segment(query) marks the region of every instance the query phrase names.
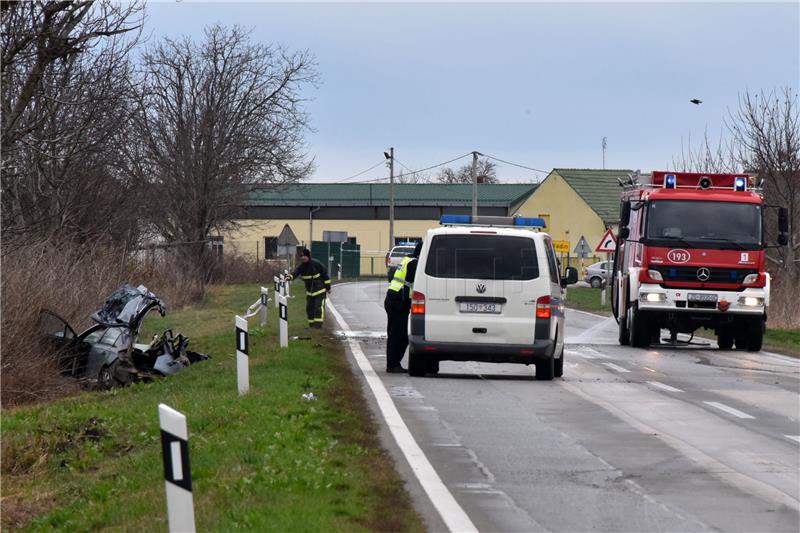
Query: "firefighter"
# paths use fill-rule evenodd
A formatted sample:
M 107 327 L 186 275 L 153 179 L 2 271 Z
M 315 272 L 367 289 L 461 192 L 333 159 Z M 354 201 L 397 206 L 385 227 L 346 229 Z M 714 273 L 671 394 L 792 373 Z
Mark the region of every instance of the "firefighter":
M 388 373 L 404 373 L 408 370 L 401 365 L 408 343 L 408 333 L 407 326 L 411 303 L 411 290 L 415 276 L 418 258 L 422 247 L 422 242 L 418 242 L 412 254 L 404 258 L 395 272 L 386 294 L 384 305 L 387 315 L 387 345 L 386 352 Z
M 306 308 L 309 327 L 320 329 L 324 321 L 324 310 L 326 293 L 331 291 L 331 282 L 329 278 L 327 270 L 322 263 L 315 259 L 311 258 L 311 254 L 309 250 L 304 248 L 302 252 L 302 261 L 288 278 L 290 280 L 300 277 L 303 281 L 305 285 L 307 298 Z

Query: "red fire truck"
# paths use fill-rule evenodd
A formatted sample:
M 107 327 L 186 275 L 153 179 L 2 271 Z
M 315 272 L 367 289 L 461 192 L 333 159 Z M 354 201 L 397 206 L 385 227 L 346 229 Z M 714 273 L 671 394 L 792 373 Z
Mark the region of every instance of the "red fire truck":
M 641 347 L 660 342 L 661 328 L 669 329 L 672 342 L 676 342 L 678 333 L 692 333 L 700 327 L 714 329 L 720 349 L 738 348 L 756 352 L 761 349 L 770 295 L 770 277 L 765 268 L 765 247 L 763 225 L 765 206 L 757 178 L 742 174 L 708 174 L 665 172 L 653 172 L 648 183 L 633 177 L 623 186 L 617 253 L 615 257 L 612 308 L 619 325 L 619 344 Z M 778 208 L 778 246 L 788 243 L 788 211 L 784 208 Z

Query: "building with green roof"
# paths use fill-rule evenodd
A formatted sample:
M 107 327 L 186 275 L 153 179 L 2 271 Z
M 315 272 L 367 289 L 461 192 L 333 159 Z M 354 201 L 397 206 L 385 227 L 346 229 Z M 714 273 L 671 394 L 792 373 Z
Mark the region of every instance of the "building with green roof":
M 563 241 L 573 256 L 580 239 L 584 238 L 593 251 L 596 248 L 608 227 L 616 230 L 618 223 L 621 188 L 619 180 L 626 180 L 632 171 L 623 169 L 616 170 L 554 168 L 518 210 L 522 216 L 543 217 L 548 223 L 547 232 L 557 241 Z M 584 262 L 597 261 L 605 258 L 605 254 L 595 253 Z
M 310 242 L 324 240 L 339 241 L 343 239 L 361 246 L 361 273 L 385 274 L 385 254 L 390 247 L 389 222 L 390 188 L 388 184 L 355 183 L 351 184 L 297 183 L 254 190 L 238 208 L 238 228 L 221 236 L 225 253 L 232 252 L 261 260 L 274 258 L 275 240 L 286 225 L 305 246 Z M 471 214 L 472 186 L 468 184 L 396 184 L 394 194 L 394 244 L 421 239 L 429 228 L 438 227 L 441 214 Z M 517 213 L 536 190 L 537 184 L 479 184 L 477 188 L 478 196 L 478 214 L 483 215 L 508 216 Z

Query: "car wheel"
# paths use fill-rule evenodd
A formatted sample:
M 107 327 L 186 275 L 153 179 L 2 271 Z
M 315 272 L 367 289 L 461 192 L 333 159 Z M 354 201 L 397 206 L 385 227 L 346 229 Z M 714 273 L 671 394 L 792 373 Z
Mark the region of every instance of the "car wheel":
M 600 288 L 602 284 L 602 282 L 601 278 L 597 277 L 592 277 L 590 280 L 590 286 L 593 288 Z
M 548 381 L 554 379 L 555 367 L 555 361 L 553 357 L 550 357 L 545 361 L 535 364 L 536 370 L 536 374 L 535 376 L 536 380 L 543 380 Z
M 426 362 L 421 353 L 415 351 L 409 350 L 408 372 L 410 376 L 415 377 L 421 377 L 425 375 L 427 368 Z
M 116 361 L 109 365 L 104 365 L 100 370 L 98 374 L 97 382 L 98 388 L 104 390 L 108 390 L 112 388 L 117 385 L 117 381 L 115 379 L 113 375 L 117 363 Z

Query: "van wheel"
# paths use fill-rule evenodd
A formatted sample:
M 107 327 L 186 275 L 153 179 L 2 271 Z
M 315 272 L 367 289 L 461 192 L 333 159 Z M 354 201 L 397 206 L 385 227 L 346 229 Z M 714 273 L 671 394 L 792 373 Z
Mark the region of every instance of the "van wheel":
M 560 357 L 554 360 L 554 377 L 563 377 L 564 356 L 565 358 L 564 349 L 562 345 Z M 537 375 L 538 373 L 538 367 L 537 369 Z
M 433 375 L 434 375 L 438 374 L 439 370 L 439 360 L 435 358 L 431 358 L 431 359 L 427 361 L 427 373 Z
M 555 367 L 555 362 L 553 357 L 551 357 L 546 361 L 535 364 L 536 370 L 536 374 L 535 376 L 536 380 L 543 380 L 548 381 L 554 379 Z
M 415 351 L 409 350 L 409 354 L 408 371 L 409 375 L 415 377 L 421 377 L 425 375 L 427 366 L 426 362 L 421 353 Z

